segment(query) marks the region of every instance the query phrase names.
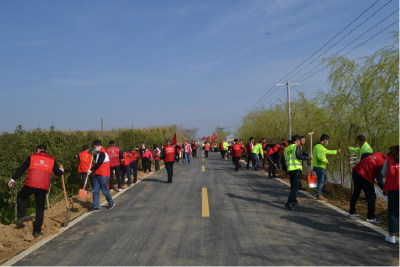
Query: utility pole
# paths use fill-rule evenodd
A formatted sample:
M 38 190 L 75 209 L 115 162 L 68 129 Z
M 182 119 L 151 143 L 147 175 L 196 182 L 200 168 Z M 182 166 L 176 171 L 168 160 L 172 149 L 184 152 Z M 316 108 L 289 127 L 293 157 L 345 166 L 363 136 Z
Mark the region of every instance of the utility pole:
M 101 118 L 101 139 L 102 145 L 104 145 L 103 142 L 103 118 Z
M 287 83 L 283 84 L 274 84 L 277 85 L 286 85 L 287 87 L 287 101 L 288 119 L 288 132 L 289 140 L 290 140 L 292 135 L 291 134 L 291 122 L 290 105 L 290 85 L 297 85 L 301 83 L 291 83 L 288 81 Z

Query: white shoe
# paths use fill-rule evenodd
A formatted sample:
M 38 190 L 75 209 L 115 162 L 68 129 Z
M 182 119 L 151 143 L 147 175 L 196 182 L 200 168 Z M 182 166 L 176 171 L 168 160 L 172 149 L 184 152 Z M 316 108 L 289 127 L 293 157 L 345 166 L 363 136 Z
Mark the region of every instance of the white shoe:
M 358 213 L 350 214 L 349 212 L 348 217 L 359 217 L 359 214 Z
M 108 191 L 112 192 L 115 190 L 111 189 Z
M 118 189 L 118 192 L 122 192 L 124 190 L 122 189 Z
M 379 218 L 369 219 L 367 218 L 366 220 L 367 222 L 379 224 L 382 223 L 382 220 L 378 219 Z
M 385 241 L 390 242 L 388 243 L 396 244 L 396 240 L 395 236 L 387 236 L 386 238 L 385 236 Z
M 125 182 L 128 181 L 128 178 L 125 178 Z

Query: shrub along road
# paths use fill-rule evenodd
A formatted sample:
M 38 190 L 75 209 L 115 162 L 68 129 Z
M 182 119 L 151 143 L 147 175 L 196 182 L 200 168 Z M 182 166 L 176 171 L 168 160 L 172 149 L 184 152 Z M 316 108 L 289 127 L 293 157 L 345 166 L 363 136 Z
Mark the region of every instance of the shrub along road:
M 330 209 L 316 201 L 299 194 L 298 199 L 301 205 L 296 212 L 288 211 L 284 207 L 290 189 L 285 185 L 258 173 L 249 172 L 243 168 L 235 172 L 231 161 L 223 161 L 219 154 L 211 152 L 208 159 L 195 158 L 188 167 L 180 163 L 174 166 L 173 184 L 166 183 L 166 169 L 161 170 L 161 182 L 158 182 L 158 174 L 154 174 L 115 199 L 116 207 L 111 210 L 103 208 L 75 225 L 18 262 L 15 265 L 398 265 L 399 261 L 398 246 L 387 243 L 382 235 Z M 202 211 L 207 213 L 207 202 L 209 206 L 209 217 L 202 217 Z M 207 191 L 208 202 L 204 197 Z

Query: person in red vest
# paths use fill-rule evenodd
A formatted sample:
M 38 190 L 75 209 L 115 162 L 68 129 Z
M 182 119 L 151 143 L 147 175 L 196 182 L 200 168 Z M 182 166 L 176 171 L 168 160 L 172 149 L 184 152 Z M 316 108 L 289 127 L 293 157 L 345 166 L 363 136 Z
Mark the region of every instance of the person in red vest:
M 177 143 L 175 146 L 175 162 L 178 163 L 179 163 L 181 156 L 181 151 L 182 147 L 180 143 Z
M 279 160 L 279 156 L 280 152 L 284 150 L 286 147 L 287 146 L 283 143 L 279 144 L 268 144 L 266 147 L 270 148 L 266 151 L 266 157 L 268 160 L 269 167 L 268 174 L 269 178 L 276 178 L 276 169 L 275 165 L 278 165 Z
M 192 147 L 192 152 L 193 158 L 197 158 L 197 152 L 198 146 L 196 142 L 193 142 Z
M 151 167 L 152 155 L 151 151 L 147 148 L 146 147 L 144 154 L 143 152 L 142 159 L 143 169 L 144 173 L 148 173 L 151 172 Z
M 287 171 L 286 162 L 284 158 L 284 150 L 280 150 L 279 155 L 278 168 L 279 168 L 284 171 Z M 284 143 L 285 144 L 285 148 L 289 146 L 289 143 L 287 142 L 283 139 L 281 139 L 281 143 Z M 289 142 L 291 142 L 290 140 Z
M 367 155 L 363 154 L 364 158 L 353 168 L 352 176 L 354 184 L 354 189 L 351 198 L 349 214 L 348 215 L 349 217 L 358 216 L 356 212 L 356 204 L 361 192 L 361 190 L 364 191 L 368 205 L 367 222 L 379 223 L 383 222 L 377 218 L 374 213 L 375 209 L 376 194 L 374 184 L 376 179 L 380 188 L 383 188 L 383 179 L 381 174 L 381 170 L 387 157 L 387 156 L 380 152 L 370 154 L 368 153 Z
M 59 167 L 55 158 L 47 154 L 45 145 L 41 144 L 36 147 L 36 153 L 29 156 L 21 166 L 16 171 L 8 183 L 8 187 L 11 188 L 17 179 L 28 169 L 27 177 L 25 181 L 25 184 L 17 194 L 17 207 L 20 218 L 16 223 L 17 225 L 22 226 L 24 222 L 29 220 L 24 200 L 33 194 L 35 195 L 36 211 L 36 215 L 34 225 L 34 237 L 38 237 L 43 235 L 41 232 L 41 227 L 43 223 L 46 195 L 49 189 L 51 178 L 51 174 L 53 173 L 58 176 L 63 175 L 64 169 Z
M 247 157 L 247 165 L 246 167 L 248 171 L 249 169 L 249 164 L 251 160 L 251 151 L 253 150 L 254 146 L 254 138 L 252 137 L 250 137 L 250 139 L 246 147 Z
M 396 244 L 396 236 L 399 232 L 399 169 L 399 145 L 388 148 L 392 152 L 388 156 L 384 163 L 382 170 L 382 176 L 386 178 L 383 188 L 383 194 L 387 195 L 388 201 L 388 208 L 389 216 L 388 220 L 389 224 L 389 236 L 385 237 L 385 241 Z
M 242 144 L 238 142 L 238 139 L 234 139 L 234 142 L 232 146 L 232 155 L 235 167 L 235 171 L 238 171 L 240 158 L 243 150 L 243 146 Z
M 135 150 L 131 150 L 130 152 L 131 156 L 131 166 L 132 174 L 134 178 L 133 183 L 136 183 L 137 181 L 137 169 L 139 157 L 139 155 Z
M 189 141 L 186 141 L 185 144 L 184 148 L 185 158 L 186 165 L 190 165 L 190 159 L 192 156 L 192 149 L 190 143 L 189 145 Z
M 74 158 L 79 160 L 78 171 L 81 175 L 83 182 L 84 185 L 86 181 L 88 175 L 87 174 L 91 167 L 93 156 L 90 152 L 89 154 L 89 147 L 88 145 L 84 145 L 82 148 L 82 152 L 75 155 Z M 85 190 L 88 191 L 88 185 L 86 184 Z M 88 178 L 89 180 L 86 182 L 89 183 L 90 179 Z
M 156 172 L 160 170 L 160 159 L 161 151 L 156 144 L 153 145 L 154 149 L 154 156 L 155 166 L 155 170 Z
M 168 177 L 168 183 L 172 183 L 173 173 L 173 165 L 175 161 L 175 149 L 172 145 L 171 147 L 171 140 L 167 139 L 169 140 L 166 140 L 166 146 L 164 146 L 163 150 L 162 150 L 160 158 L 164 160 L 165 167 L 167 171 Z
M 131 153 L 127 152 L 123 152 L 123 156 L 121 162 L 121 167 L 120 165 L 121 170 L 121 174 L 122 178 L 124 178 L 126 174 L 127 178 L 127 186 L 130 187 L 132 182 L 131 177 L 131 165 L 132 157 Z
M 205 158 L 208 158 L 208 154 L 210 149 L 210 144 L 207 142 L 206 142 L 204 147 L 205 151 Z
M 111 193 L 113 190 L 113 171 L 115 171 L 115 173 L 117 180 L 118 187 L 118 191 L 122 191 L 122 187 L 124 183 L 124 178 L 121 174 L 121 169 L 120 165 L 123 158 L 123 153 L 121 149 L 120 151 L 120 148 L 116 146 L 114 141 L 109 141 L 109 145 L 110 145 L 106 150 L 107 153 L 110 160 L 110 181 L 109 188 Z
M 93 177 L 92 181 L 93 185 L 93 200 L 92 207 L 87 211 L 92 212 L 99 212 L 99 194 L 101 189 L 109 205 L 106 209 L 110 209 L 114 208 L 115 204 L 113 200 L 107 185 L 110 179 L 111 168 L 110 167 L 110 159 L 100 140 L 95 140 L 92 142 L 92 146 L 97 153 L 96 156 L 96 162 L 94 166 L 92 166 L 90 172 L 93 172 Z

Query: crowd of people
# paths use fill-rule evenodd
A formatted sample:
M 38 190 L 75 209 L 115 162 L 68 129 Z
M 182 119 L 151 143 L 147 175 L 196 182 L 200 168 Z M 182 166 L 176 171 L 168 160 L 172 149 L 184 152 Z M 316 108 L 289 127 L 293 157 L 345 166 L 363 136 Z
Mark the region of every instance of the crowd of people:
M 311 154 L 304 151 L 306 139 L 304 136 L 295 135 L 288 141 L 283 140 L 279 143 L 268 145 L 265 138 L 257 142 L 252 136 L 246 146 L 242 140 L 234 139 L 231 145 L 223 138 L 219 145 L 222 160 L 229 160 L 229 155 L 233 156 L 232 161 L 235 166 L 235 171 L 239 170 L 241 158 L 247 159 L 247 170 L 250 170 L 250 161 L 252 171 L 267 170 L 266 162 L 268 162 L 268 178 L 275 178 L 277 170 L 287 172 L 290 178 L 290 192 L 285 207 L 291 211 L 295 211 L 298 205 L 297 194 L 298 190 L 305 190 L 301 183 L 303 166 L 303 161 L 309 161 L 313 171 L 316 175 L 317 181 L 315 192 L 315 200 L 328 201 L 322 194 L 323 186 L 327 183 L 326 166 L 330 164 L 327 155 L 334 155 L 342 153 L 342 149 L 329 150 L 325 147 L 329 144 L 330 137 L 323 133 L 318 142 L 313 145 Z M 393 146 L 389 148 L 389 153 L 374 152 L 370 145 L 366 141 L 365 136 L 359 135 L 357 139 L 358 147 L 348 147 L 349 152 L 357 153 L 359 161 L 352 170 L 352 176 L 354 187 L 350 202 L 349 217 L 358 217 L 359 215 L 356 211 L 356 203 L 362 190 L 368 205 L 368 212 L 366 221 L 373 223 L 382 223 L 380 219 L 375 216 L 375 204 L 376 200 L 375 183 L 388 198 L 389 224 L 389 235 L 384 239 L 391 243 L 396 243 L 395 237 L 399 231 L 399 146 Z
M 149 174 L 152 170 L 152 165 L 154 161 L 155 171 L 160 171 L 160 160 L 163 160 L 167 171 L 168 183 L 172 183 L 173 171 L 173 166 L 181 161 L 189 166 L 191 158 L 197 158 L 199 143 L 186 141 L 174 144 L 168 139 L 160 149 L 155 143 L 152 150 L 142 141 L 140 147 L 124 152 L 118 147 L 114 141 L 109 141 L 109 147 L 103 148 L 101 140 L 94 140 L 91 145 L 93 149 L 91 154 L 88 145 L 84 145 L 81 152 L 73 157 L 79 161 L 78 170 L 81 174 L 83 185 L 88 178 L 93 189 L 93 202 L 89 212 L 99 211 L 99 194 L 101 189 L 108 203 L 108 209 L 114 208 L 115 204 L 110 193 L 114 190 L 114 173 L 116 178 L 117 191 L 122 191 L 126 181 L 128 187 L 137 182 L 138 163 L 141 159 L 143 172 Z M 224 138 L 218 145 L 207 142 L 202 143 L 206 158 L 213 147 L 215 152 L 220 151 L 222 160 L 229 160 L 230 155 L 236 172 L 241 166 L 241 158 L 248 158 L 246 167 L 249 171 L 251 162 L 251 171 L 260 171 L 267 168 L 266 163 L 268 161 L 268 177 L 275 178 L 277 169 L 281 172 L 286 171 L 290 178 L 290 192 L 285 207 L 291 211 L 295 211 L 298 205 L 297 194 L 298 190 L 305 190 L 301 184 L 303 165 L 303 161 L 309 161 L 317 178 L 317 185 L 315 191 L 317 200 L 324 201 L 328 200 L 322 194 L 324 185 L 327 181 L 325 170 L 329 162 L 326 156 L 341 153 L 341 149 L 330 150 L 326 148 L 329 142 L 330 137 L 323 133 L 318 142 L 313 145 L 312 153 L 306 153 L 304 149 L 306 140 L 304 136 L 295 135 L 289 140 L 274 144 L 267 144 L 265 137 L 257 142 L 251 137 L 248 143 L 244 145 L 243 140 L 234 139 L 230 145 Z M 366 141 L 363 135 L 357 137 L 358 147 L 349 147 L 348 151 L 359 154 L 359 161 L 352 170 L 354 186 L 348 217 L 357 217 L 356 203 L 363 190 L 369 207 L 366 221 L 373 223 L 382 222 L 374 215 L 376 198 L 375 183 L 381 188 L 388 199 L 389 223 L 389 235 L 385 240 L 391 243 L 396 243 L 395 237 L 398 233 L 399 205 L 399 145 L 390 147 L 387 155 L 380 152 L 374 152 Z M 27 177 L 24 185 L 17 195 L 17 206 L 20 217 L 16 224 L 21 224 L 29 219 L 25 205 L 25 199 L 34 194 L 36 204 L 36 217 L 34 225 L 34 237 L 42 236 L 41 229 L 43 221 L 46 195 L 49 189 L 51 174 L 59 176 L 63 175 L 64 169 L 58 166 L 56 159 L 48 154 L 46 146 L 42 144 L 36 147 L 36 153 L 29 156 L 13 175 L 8 184 L 10 189 L 17 179 L 28 169 Z

